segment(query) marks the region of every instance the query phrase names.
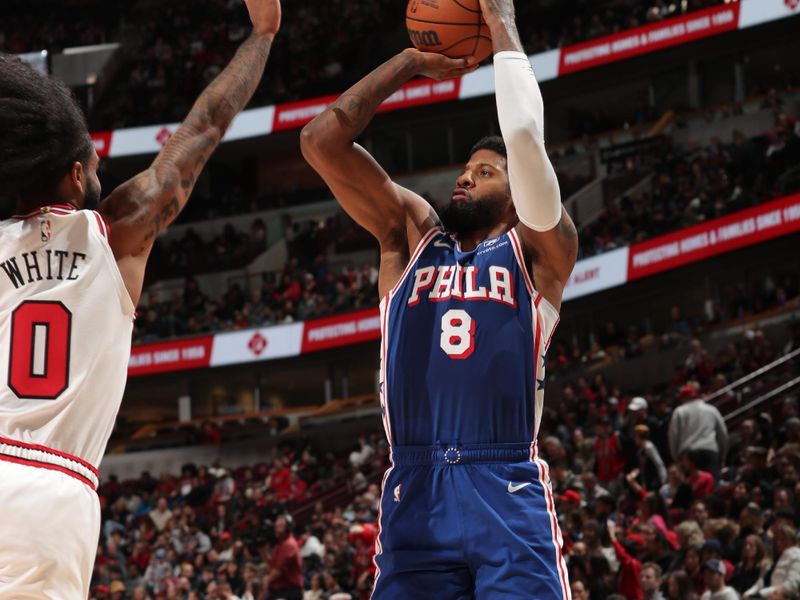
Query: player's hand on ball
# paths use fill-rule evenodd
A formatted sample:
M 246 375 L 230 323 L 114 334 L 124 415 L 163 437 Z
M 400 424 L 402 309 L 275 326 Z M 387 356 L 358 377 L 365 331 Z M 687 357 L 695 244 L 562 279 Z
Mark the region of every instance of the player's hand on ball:
M 281 5 L 279 0 L 244 0 L 248 10 L 249 14 L 255 33 L 262 36 L 274 36 L 278 32 L 281 22 Z
M 418 61 L 418 73 L 435 80 L 443 80 L 462 76 L 475 70 L 479 65 L 475 57 L 471 56 L 460 58 L 450 58 L 438 53 L 421 52 L 410 48 L 406 51 L 414 53 Z

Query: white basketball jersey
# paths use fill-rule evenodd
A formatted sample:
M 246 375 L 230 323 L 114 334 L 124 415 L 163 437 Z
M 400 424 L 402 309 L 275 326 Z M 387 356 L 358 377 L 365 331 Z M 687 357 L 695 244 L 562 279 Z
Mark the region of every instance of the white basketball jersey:
M 99 464 L 112 431 L 125 386 L 135 308 L 125 287 L 108 241 L 110 231 L 101 214 L 87 210 L 77 211 L 63 205 L 43 208 L 31 214 L 0 221 L 0 436 L 30 444 L 37 444 L 79 457 L 95 466 Z

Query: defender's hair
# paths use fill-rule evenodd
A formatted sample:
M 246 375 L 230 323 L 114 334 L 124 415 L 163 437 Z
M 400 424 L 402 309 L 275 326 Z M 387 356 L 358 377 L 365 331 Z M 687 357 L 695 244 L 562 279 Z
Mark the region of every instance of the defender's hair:
M 64 84 L 41 73 L 15 57 L 0 52 L 0 156 L 0 200 L 15 201 L 19 196 L 51 192 L 76 161 L 84 163 L 90 159 L 92 145 L 85 118 L 72 94 Z

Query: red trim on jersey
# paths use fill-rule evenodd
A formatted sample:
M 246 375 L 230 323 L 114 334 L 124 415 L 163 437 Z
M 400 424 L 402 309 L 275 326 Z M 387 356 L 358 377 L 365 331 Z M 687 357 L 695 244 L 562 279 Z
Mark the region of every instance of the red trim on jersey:
M 112 238 L 111 229 L 109 224 L 105 216 L 101 213 L 97 211 L 93 211 L 96 216 L 101 220 L 104 230 L 104 234 L 109 244 L 111 244 Z
M 98 228 L 101 235 L 106 239 L 107 239 L 105 228 L 100 216 L 96 211 L 92 211 L 93 214 L 97 223 Z
M 382 543 L 380 539 L 383 532 L 382 521 L 382 506 L 386 491 L 385 486 L 389 476 L 394 467 L 390 448 L 390 466 L 384 474 L 381 485 L 381 495 L 379 503 L 378 528 L 378 534 L 375 541 L 375 552 L 372 559 L 376 571 L 372 589 L 368 599 L 372 600 L 381 572 L 377 562 L 377 557 L 383 553 Z
M 440 227 L 434 226 L 422 237 L 417 247 L 400 278 L 391 291 L 391 293 L 395 293 L 403 283 L 411 269 L 418 259 L 421 254 L 436 234 L 440 233 L 442 231 Z
M 69 205 L 63 204 L 56 205 L 45 205 L 24 215 L 14 215 L 9 218 L 25 220 L 34 216 L 49 214 L 54 214 L 62 216 L 76 212 L 75 208 Z M 42 212 L 42 208 L 49 208 L 49 212 Z
M 552 541 L 556 551 L 557 568 L 561 585 L 563 598 L 565 600 L 571 600 L 571 590 L 567 582 L 567 578 L 560 541 L 561 535 L 556 513 L 552 492 L 549 483 L 549 469 L 544 461 L 537 458 L 536 461 L 539 473 L 539 480 L 544 489 L 547 509 L 550 520 Z
M 88 485 L 91 489 L 96 490 L 94 483 L 76 472 L 61 466 L 49 463 L 16 457 L 0 453 L 0 460 L 33 467 L 47 469 L 61 472 L 70 476 Z
M 527 289 L 533 297 L 536 293 L 529 270 L 525 263 L 520 240 L 514 228 L 511 228 L 508 233 L 512 243 L 512 247 L 516 258 L 523 273 Z
M 47 447 L 42 445 L 26 443 L 0 436 L 0 443 L 21 448 L 40 451 L 73 461 L 83 466 L 89 470 L 99 478 L 99 471 L 89 463 L 76 456 Z

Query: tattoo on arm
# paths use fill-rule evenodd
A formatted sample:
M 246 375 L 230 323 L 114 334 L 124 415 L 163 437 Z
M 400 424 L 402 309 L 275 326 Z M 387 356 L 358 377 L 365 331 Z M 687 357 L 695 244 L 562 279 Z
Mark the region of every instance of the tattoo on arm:
M 176 166 L 180 173 L 180 184 L 183 191 L 189 193 L 205 164 L 235 117 L 247 104 L 258 86 L 270 51 L 271 41 L 252 34 L 242 45 L 230 63 L 199 97 L 182 126 L 167 143 L 156 162 L 162 162 Z
M 160 211 L 154 213 L 151 218 L 148 231 L 143 240 L 144 243 L 140 251 L 144 251 L 152 242 L 161 230 L 177 216 L 180 211 L 181 206 L 178 200 L 177 196 L 172 196 L 172 198 L 160 208 Z
M 271 39 L 252 34 L 240 47 L 229 64 L 203 92 L 197 100 L 181 126 L 171 137 L 148 170 L 113 192 L 102 208 L 113 222 L 128 218 L 139 240 L 131 250 L 136 255 L 146 252 L 160 232 L 175 219 L 185 205 L 202 170 L 236 115 L 246 106 L 260 82 L 271 46 Z
M 351 140 L 359 135 L 370 122 L 381 103 L 395 92 L 400 87 L 415 75 L 415 61 L 413 57 L 407 54 L 400 54 L 379 67 L 347 91 L 330 107 L 326 111 L 334 114 L 338 122 L 347 130 Z

